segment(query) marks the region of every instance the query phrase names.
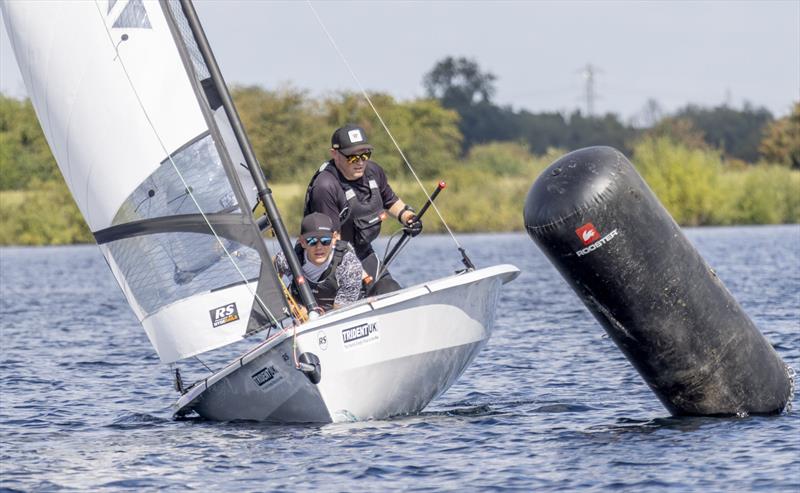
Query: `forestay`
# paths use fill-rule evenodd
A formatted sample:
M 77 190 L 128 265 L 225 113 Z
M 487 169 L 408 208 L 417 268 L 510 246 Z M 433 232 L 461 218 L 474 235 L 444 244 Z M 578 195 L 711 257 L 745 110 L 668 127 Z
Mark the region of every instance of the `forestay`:
M 228 344 L 251 332 L 288 322 L 286 303 L 251 211 L 256 202 L 256 191 L 235 138 L 178 2 L 108 0 L 89 2 L 2 2 L 3 16 L 29 94 L 46 137 L 66 181 L 121 288 L 163 362 L 171 362 Z

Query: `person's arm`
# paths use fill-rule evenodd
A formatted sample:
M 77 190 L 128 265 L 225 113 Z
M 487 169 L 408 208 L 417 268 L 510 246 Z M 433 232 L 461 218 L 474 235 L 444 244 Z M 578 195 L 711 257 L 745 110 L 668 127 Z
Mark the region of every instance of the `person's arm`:
M 384 203 L 384 206 L 391 216 L 395 217 L 412 237 L 418 235 L 422 230 L 422 223 L 417 217 L 415 211 L 401 200 L 394 192 L 389 184 L 382 167 L 376 166 L 376 174 L 378 179 L 378 183 Z
M 374 169 L 381 195 L 384 207 L 391 216 L 397 219 L 403 224 L 408 224 L 414 214 L 398 196 L 394 192 L 389 183 L 384 171 L 379 165 L 375 165 Z
M 414 211 L 406 207 L 406 204 L 402 200 L 398 198 L 396 202 L 390 207 L 388 211 L 390 215 L 394 217 L 403 224 L 408 224 L 412 221 L 415 216 Z
M 423 226 L 421 221 L 417 216 L 413 208 L 405 204 L 402 200 L 398 199 L 396 203 L 389 210 L 390 214 L 397 218 L 403 227 L 406 233 L 414 237 L 421 233 Z
M 336 274 L 339 287 L 334 300 L 334 308 L 338 308 L 353 303 L 359 299 L 361 290 L 362 266 L 360 262 L 352 250 L 348 250 L 345 254 L 340 265 L 337 267 Z

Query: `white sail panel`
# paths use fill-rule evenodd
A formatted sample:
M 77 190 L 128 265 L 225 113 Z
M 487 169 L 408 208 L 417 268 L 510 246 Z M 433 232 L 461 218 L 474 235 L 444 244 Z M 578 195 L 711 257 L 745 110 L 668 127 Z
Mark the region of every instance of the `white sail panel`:
M 169 363 L 188 357 L 240 340 L 246 329 L 248 315 L 252 307 L 253 298 L 249 291 L 257 288 L 256 283 L 251 283 L 250 288 L 241 285 L 192 297 L 175 303 L 142 321 L 143 326 L 152 344 L 157 350 L 162 362 Z M 215 327 L 213 331 L 197 331 L 193 329 L 204 326 Z M 182 323 L 176 324 L 177 319 Z
M 34 107 L 54 156 L 121 289 L 163 362 L 171 362 L 219 347 L 264 328 L 284 324 L 289 314 L 270 257 L 251 215 L 252 181 L 242 180 L 241 153 L 228 138 L 229 123 L 218 129 L 219 112 L 210 106 L 204 62 L 183 29 L 176 39 L 180 5 L 138 0 L 121 0 L 114 2 L 3 2 L 0 7 Z
M 121 204 L 162 162 L 170 153 L 208 129 L 160 5 L 152 1 L 142 2 L 150 27 L 113 27 L 128 3 L 121 1 L 107 13 L 106 5 L 88 1 L 62 2 L 4 2 L 4 17 L 21 71 L 51 149 L 79 207 L 91 230 L 96 231 L 110 226 Z
M 236 278 L 232 265 L 223 259 L 218 248 L 211 248 L 210 253 L 199 259 L 191 255 L 194 250 L 186 248 L 200 240 L 206 244 L 214 238 L 207 235 L 179 233 L 148 235 L 100 246 L 121 288 L 162 362 L 169 363 L 235 342 L 245 335 L 253 302 L 253 292 L 257 291 L 258 281 L 249 282 L 249 287 L 242 282 L 233 286 L 214 289 L 222 280 Z M 252 279 L 258 276 L 258 256 L 252 250 L 228 244 L 235 256 L 243 261 L 239 264 Z M 187 262 L 182 267 L 189 268 L 188 262 L 195 262 L 199 270 L 183 272 L 194 277 L 180 284 L 172 274 L 173 262 Z M 238 319 L 217 325 L 210 312 L 233 305 Z M 117 255 L 110 255 L 110 248 L 117 248 Z M 167 264 L 164 269 L 158 263 Z

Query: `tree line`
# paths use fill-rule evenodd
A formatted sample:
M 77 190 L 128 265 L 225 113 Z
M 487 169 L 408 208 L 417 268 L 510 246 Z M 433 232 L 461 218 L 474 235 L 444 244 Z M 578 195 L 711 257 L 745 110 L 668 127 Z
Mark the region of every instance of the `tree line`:
M 493 101 L 495 78 L 468 59 L 446 59 L 438 63 L 423 81 L 429 97 L 401 102 L 386 94 L 371 94 L 372 100 L 419 177 L 432 186 L 440 177 L 448 180 L 448 190 L 440 204 L 455 231 L 505 231 L 522 229 L 521 210 L 526 192 L 541 170 L 565 152 L 590 145 L 611 145 L 626 153 L 679 224 L 690 225 L 800 222 L 800 101 L 789 116 L 775 119 L 766 109 L 688 106 L 671 115 L 659 115 L 646 127 L 633 127 L 612 114 L 597 117 L 580 114 L 534 113 L 497 106 Z M 363 125 L 376 149 L 373 156 L 386 170 L 394 187 L 405 198 L 422 203 L 423 195 L 382 124 L 360 95 L 345 92 L 321 99 L 311 98 L 305 90 L 289 87 L 271 91 L 254 85 L 232 89 L 237 109 L 289 227 L 299 223 L 303 193 L 312 174 L 328 156 L 331 132 L 346 121 Z M 0 244 L 76 243 L 92 240 L 64 184 L 29 101 L 20 101 L 0 95 Z M 440 225 L 426 223 L 426 231 L 442 230 Z
M 695 147 L 699 144 L 719 150 L 725 158 L 751 163 L 761 160 L 800 169 L 800 102 L 796 103 L 792 115 L 776 120 L 768 110 L 747 103 L 739 110 L 726 106 L 706 107 L 690 104 L 670 115 L 664 115 L 657 102 L 651 98 L 646 105 L 650 120 L 644 129 L 623 122 L 618 115 L 610 113 L 600 116 L 585 115 L 577 110 L 568 115 L 557 113 L 533 113 L 526 110 L 515 111 L 510 107 L 501 107 L 493 102 L 495 75 L 482 70 L 473 59 L 448 57 L 436 64 L 423 80 L 427 96 L 440 102 L 444 108 L 453 109 L 460 115 L 459 128 L 463 137 L 462 148 L 465 153 L 476 144 L 497 141 L 523 141 L 532 153 L 541 154 L 551 148 L 574 149 L 595 145 L 609 145 L 630 154 L 639 138 L 655 133 L 669 136 L 676 140 Z

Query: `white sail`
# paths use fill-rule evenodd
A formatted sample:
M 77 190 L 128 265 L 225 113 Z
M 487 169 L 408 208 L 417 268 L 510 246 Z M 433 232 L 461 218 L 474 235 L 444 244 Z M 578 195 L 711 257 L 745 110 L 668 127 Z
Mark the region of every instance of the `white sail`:
M 170 362 L 228 344 L 262 327 L 280 324 L 286 318 L 285 306 L 267 253 L 249 210 L 254 203 L 253 188 L 227 120 L 204 81 L 208 74 L 183 19 L 179 3 L 135 0 L 71 1 L 19 1 L 1 3 L 3 16 L 25 84 L 51 150 L 70 189 L 126 297 L 163 362 Z

